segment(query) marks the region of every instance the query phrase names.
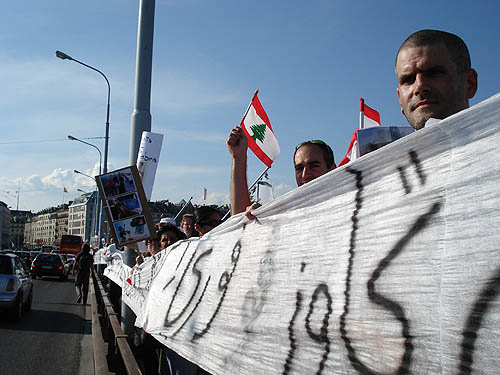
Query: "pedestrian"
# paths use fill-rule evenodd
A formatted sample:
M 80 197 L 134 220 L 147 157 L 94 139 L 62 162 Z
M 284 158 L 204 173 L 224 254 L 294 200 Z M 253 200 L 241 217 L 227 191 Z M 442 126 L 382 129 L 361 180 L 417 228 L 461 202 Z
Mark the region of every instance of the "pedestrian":
M 73 274 L 76 275 L 75 287 L 78 295 L 77 302 L 78 303 L 82 302 L 83 297 L 83 304 L 86 305 L 87 301 L 89 285 L 89 279 L 91 270 L 93 266 L 93 257 L 90 253 L 90 247 L 88 243 L 83 243 L 80 251 L 76 256 L 73 268 Z

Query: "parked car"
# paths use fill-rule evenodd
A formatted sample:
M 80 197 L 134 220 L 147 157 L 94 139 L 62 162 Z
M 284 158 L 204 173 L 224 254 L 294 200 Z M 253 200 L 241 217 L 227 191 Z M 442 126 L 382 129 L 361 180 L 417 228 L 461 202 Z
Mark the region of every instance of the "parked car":
M 51 276 L 58 277 L 62 280 L 68 279 L 69 269 L 69 265 L 65 262 L 60 254 L 41 253 L 37 255 L 33 261 L 31 271 L 32 277 L 36 279 L 38 277 L 42 278 L 45 276 Z
M 2 253 L 0 256 L 0 311 L 6 311 L 12 320 L 20 320 L 23 310 L 27 311 L 31 310 L 33 295 L 33 283 L 29 273 L 25 271 L 22 261 L 17 255 Z

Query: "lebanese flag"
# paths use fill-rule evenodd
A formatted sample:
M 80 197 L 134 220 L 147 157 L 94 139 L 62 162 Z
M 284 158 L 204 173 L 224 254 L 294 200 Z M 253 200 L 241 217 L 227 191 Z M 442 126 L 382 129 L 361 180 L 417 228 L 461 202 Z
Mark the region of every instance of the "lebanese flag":
M 67 188 L 66 190 L 65 186 L 63 192 L 66 193 L 68 193 Z
M 360 97 L 360 127 L 354 131 L 346 154 L 337 167 L 339 167 L 345 164 L 358 158 L 360 153 L 359 150 L 357 138 L 357 130 L 361 129 L 365 129 L 370 127 L 381 126 L 380 115 L 377 111 L 371 108 L 364 103 L 364 99 Z
M 258 91 L 257 89 L 246 112 L 240 124 L 248 140 L 248 144 L 250 148 L 255 154 L 267 167 L 271 166 L 274 160 L 280 154 L 280 148 L 267 115 L 262 106 L 257 96 Z

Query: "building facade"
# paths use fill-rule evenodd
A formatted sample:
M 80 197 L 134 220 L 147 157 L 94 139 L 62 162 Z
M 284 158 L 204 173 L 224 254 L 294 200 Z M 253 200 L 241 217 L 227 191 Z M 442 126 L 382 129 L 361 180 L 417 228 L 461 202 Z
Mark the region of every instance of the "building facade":
M 49 245 L 58 246 L 60 237 L 67 232 L 68 205 L 64 204 L 56 207 L 51 207 L 33 215 L 27 219 L 24 225 L 24 246 L 28 248 L 37 248 L 43 245 Z
M 8 207 L 4 202 L 0 201 L 0 249 L 9 249 L 11 246 L 11 222 L 12 216 L 10 211 Z
M 25 225 L 27 221 L 32 215 L 31 211 L 11 210 L 12 217 L 11 224 L 11 240 L 17 250 L 24 246 L 24 241 Z
M 90 243 L 91 237 L 95 236 L 96 224 L 98 220 L 96 207 L 97 199 L 97 194 L 93 192 L 91 193 L 86 193 L 75 199 L 69 207 L 68 224 L 68 234 L 77 235 L 81 236 L 84 241 Z

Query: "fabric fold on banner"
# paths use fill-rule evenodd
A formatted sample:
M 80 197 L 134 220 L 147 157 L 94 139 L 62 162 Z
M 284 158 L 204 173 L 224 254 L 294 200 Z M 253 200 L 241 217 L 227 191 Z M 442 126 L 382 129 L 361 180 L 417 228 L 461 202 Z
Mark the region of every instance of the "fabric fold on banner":
M 262 106 L 259 100 L 256 92 L 251 102 L 246 114 L 243 118 L 240 124 L 248 140 L 249 147 L 254 153 L 266 166 L 270 167 L 275 159 L 280 154 L 280 148 L 267 115 Z

